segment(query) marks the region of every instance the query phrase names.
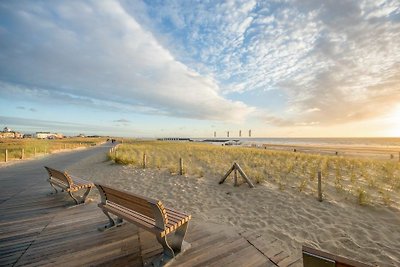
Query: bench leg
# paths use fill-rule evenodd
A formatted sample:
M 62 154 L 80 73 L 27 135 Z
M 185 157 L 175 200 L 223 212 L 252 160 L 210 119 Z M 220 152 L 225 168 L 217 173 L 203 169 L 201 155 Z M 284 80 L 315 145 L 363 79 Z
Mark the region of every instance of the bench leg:
M 91 187 L 88 187 L 83 195 L 81 199 L 81 203 L 85 203 L 85 201 L 91 190 Z
M 188 226 L 188 222 L 186 222 L 177 229 L 176 228 L 175 232 L 168 235 L 168 242 L 176 255 L 182 251 L 182 246 L 184 242 L 184 238 L 186 234 Z
M 169 245 L 167 241 L 167 240 L 166 236 L 162 237 L 161 238 L 158 234 L 157 237 L 158 242 L 162 245 L 163 249 L 163 256 L 161 260 L 163 261 L 167 261 L 175 257 L 174 251 L 173 250 Z
M 68 192 L 71 197 L 75 202 L 75 204 L 79 204 L 79 202 L 73 195 L 71 191 L 68 191 Z
M 109 224 L 105 225 L 106 226 L 100 227 L 98 229 L 99 231 L 103 231 L 111 228 L 116 225 L 114 220 L 111 217 L 108 212 L 109 211 L 107 211 L 103 209 L 102 208 L 103 213 L 107 216 L 109 220 Z
M 50 182 L 49 182 L 51 186 L 55 191 L 54 193 L 49 193 L 52 194 L 57 194 L 58 192 L 58 191 L 54 185 Z

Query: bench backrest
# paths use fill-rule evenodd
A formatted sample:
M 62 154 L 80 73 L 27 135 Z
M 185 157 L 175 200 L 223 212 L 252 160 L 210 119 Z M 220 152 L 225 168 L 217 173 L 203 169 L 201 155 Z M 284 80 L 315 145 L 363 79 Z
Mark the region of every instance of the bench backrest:
M 98 184 L 95 185 L 99 190 L 102 200 L 102 204 L 112 203 L 126 208 L 141 214 L 155 220 L 157 227 L 164 229 L 166 224 L 168 223 L 167 213 L 161 201 L 138 195 L 133 193 L 118 189 L 113 188 L 109 186 Z
M 60 180 L 63 183 L 67 186 L 71 186 L 73 185 L 73 181 L 69 175 L 65 172 L 62 172 L 49 167 L 45 167 L 47 166 L 43 167 L 46 169 L 49 175 L 50 179 L 53 178 Z
M 302 250 L 303 258 L 303 266 L 306 267 L 373 267 L 367 264 L 335 255 L 319 250 L 309 247 L 303 246 Z

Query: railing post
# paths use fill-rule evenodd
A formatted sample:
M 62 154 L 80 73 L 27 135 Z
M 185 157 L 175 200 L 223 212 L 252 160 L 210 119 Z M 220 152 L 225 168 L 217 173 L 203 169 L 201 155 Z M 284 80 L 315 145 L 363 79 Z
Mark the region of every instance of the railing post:
M 183 175 L 184 173 L 184 169 L 183 160 L 184 159 L 180 158 L 179 163 L 179 168 L 180 172 L 179 170 L 180 175 Z
M 318 171 L 318 198 L 319 202 L 322 202 L 323 201 L 322 194 L 322 176 L 321 171 Z
M 5 149 L 5 162 L 9 161 L 8 160 L 8 151 L 9 150 Z

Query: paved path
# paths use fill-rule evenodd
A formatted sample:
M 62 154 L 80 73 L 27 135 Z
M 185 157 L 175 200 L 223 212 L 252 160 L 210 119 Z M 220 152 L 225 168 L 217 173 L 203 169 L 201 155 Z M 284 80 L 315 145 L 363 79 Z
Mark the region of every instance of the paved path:
M 90 156 L 100 153 L 106 153 L 113 145 L 107 143 L 102 145 L 81 150 L 74 150 L 67 152 L 63 152 L 46 156 L 42 158 L 23 161 L 14 163 L 8 166 L 4 166 L 0 167 L 0 204 L 19 193 L 35 185 L 39 179 L 45 180 L 49 176 L 43 166 L 48 166 L 57 169 L 65 170 L 69 166 L 82 160 Z

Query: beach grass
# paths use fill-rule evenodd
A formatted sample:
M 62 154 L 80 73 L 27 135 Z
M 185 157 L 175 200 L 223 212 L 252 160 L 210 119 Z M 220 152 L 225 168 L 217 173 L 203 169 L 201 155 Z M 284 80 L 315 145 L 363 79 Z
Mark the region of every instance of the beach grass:
M 143 154 L 147 154 L 147 168 L 167 169 L 171 174 L 179 174 L 179 157 L 184 160 L 184 173 L 191 177 L 217 176 L 222 177 L 234 162 L 238 163 L 252 180 L 258 183 L 269 183 L 277 186 L 279 190 L 293 189 L 303 193 L 312 195 L 316 195 L 317 175 L 318 171 L 322 171 L 323 188 L 325 197 L 330 191 L 346 199 L 355 201 L 361 205 L 367 205 L 382 204 L 390 207 L 397 202 L 400 191 L 400 163 L 394 161 L 326 155 L 270 150 L 250 147 L 228 146 L 220 146 L 202 143 L 153 141 L 131 141 L 118 146 L 117 152 L 108 155 L 111 159 L 120 164 L 130 164 L 139 168 L 143 167 Z
M 8 153 L 8 160 L 12 160 L 24 158 L 29 158 L 43 154 L 53 153 L 57 151 L 68 149 L 73 149 L 81 147 L 87 147 L 92 146 L 105 141 L 105 138 L 75 138 L 53 139 L 36 139 L 31 138 L 27 139 L 0 139 L 0 152 L 2 156 L 1 161 L 4 161 L 4 154 L 6 149 Z

